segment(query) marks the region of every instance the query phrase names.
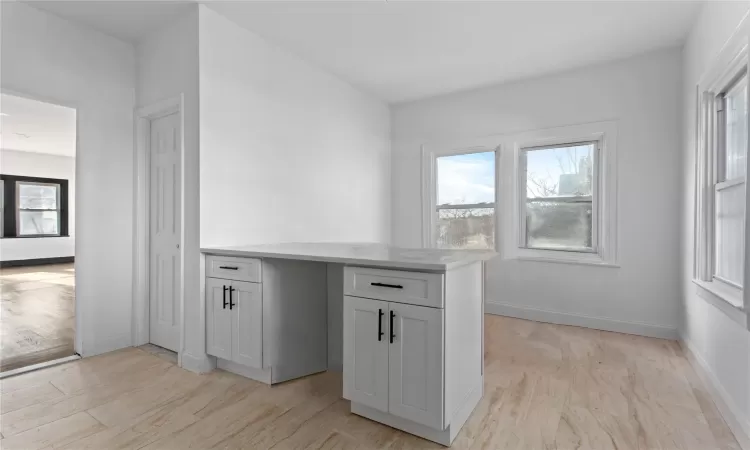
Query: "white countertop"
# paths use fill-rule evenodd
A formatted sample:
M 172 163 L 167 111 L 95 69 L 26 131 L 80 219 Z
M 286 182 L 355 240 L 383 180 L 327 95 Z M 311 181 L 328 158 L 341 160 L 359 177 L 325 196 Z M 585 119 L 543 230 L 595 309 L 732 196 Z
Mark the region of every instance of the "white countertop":
M 495 251 L 483 250 L 448 250 L 401 248 L 378 244 L 338 243 L 280 243 L 273 244 L 201 248 L 201 252 L 208 254 L 227 256 L 286 259 L 327 262 L 366 266 L 435 271 L 445 271 L 477 261 L 486 261 L 498 255 Z

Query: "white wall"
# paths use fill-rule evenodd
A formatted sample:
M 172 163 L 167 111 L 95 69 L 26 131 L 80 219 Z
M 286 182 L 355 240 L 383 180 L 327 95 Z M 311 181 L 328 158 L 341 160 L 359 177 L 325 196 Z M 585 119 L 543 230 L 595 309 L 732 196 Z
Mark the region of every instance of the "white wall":
M 201 246 L 301 241 L 388 242 L 390 228 L 390 122 L 388 106 L 273 45 L 204 6 L 200 15 L 200 158 Z
M 681 331 L 682 338 L 703 365 L 727 405 L 744 431 L 746 442 L 750 442 L 750 332 L 696 294 L 696 286 L 692 283 L 693 263 L 695 168 L 695 149 L 696 87 L 701 76 L 710 68 L 712 60 L 717 57 L 723 45 L 737 28 L 750 5 L 746 2 L 707 2 L 698 17 L 683 51 L 684 60 L 683 73 L 684 80 L 682 97 L 683 105 L 681 117 L 683 124 L 681 152 L 682 156 L 682 238 L 681 275 L 684 309 Z M 743 30 L 747 36 L 750 25 L 746 19 Z M 735 435 L 739 434 L 739 429 L 734 427 Z
M 198 310 L 200 303 L 200 282 L 202 278 L 200 271 L 199 232 L 200 213 L 199 196 L 199 107 L 198 84 L 198 6 L 196 5 L 177 20 L 140 42 L 137 48 L 138 69 L 137 80 L 137 105 L 143 107 L 183 95 L 184 139 L 183 215 L 184 251 L 183 277 L 186 330 L 196 330 L 195 325 L 189 322 L 199 317 L 202 312 Z M 188 350 L 204 347 L 204 335 L 189 331 L 185 336 L 185 346 Z
M 652 335 L 676 337 L 679 298 L 678 287 L 679 219 L 679 155 L 680 51 L 673 49 L 612 63 L 534 79 L 398 105 L 393 108 L 393 149 L 392 164 L 393 240 L 396 245 L 417 247 L 421 245 L 420 145 L 522 131 L 609 120 L 618 121 L 619 259 L 621 268 L 614 268 L 496 259 L 488 262 L 486 275 L 488 311 L 510 315 Z
M 0 172 L 10 175 L 29 176 L 62 179 L 68 180 L 68 226 L 69 236 L 63 237 L 48 237 L 35 239 L 23 238 L 18 239 L 8 238 L 0 240 L 0 261 L 8 261 L 45 258 L 72 257 L 75 253 L 74 243 L 75 229 L 75 157 L 1 149 L 0 154 Z
M 133 119 L 135 72 L 134 48 L 128 44 L 18 2 L 2 2 L 0 86 L 4 89 L 34 98 L 76 108 L 78 120 L 78 144 L 76 162 L 76 284 L 77 306 L 80 312 L 76 335 L 86 356 L 129 346 L 131 339 L 133 168 Z

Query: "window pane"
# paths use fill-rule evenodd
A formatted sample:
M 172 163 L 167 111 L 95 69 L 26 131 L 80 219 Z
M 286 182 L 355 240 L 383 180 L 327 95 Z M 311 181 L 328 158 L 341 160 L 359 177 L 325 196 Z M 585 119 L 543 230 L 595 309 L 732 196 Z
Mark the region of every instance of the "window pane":
M 47 209 L 52 210 L 57 209 L 58 190 L 59 186 L 55 185 L 32 184 L 26 183 L 18 183 L 19 195 L 19 209 Z
M 542 148 L 526 150 L 526 247 L 563 250 L 590 251 L 594 250 L 593 235 L 593 172 L 596 143 L 583 143 L 562 147 Z
M 495 223 L 494 208 L 474 208 L 470 209 L 438 209 L 437 236 L 437 248 L 456 249 L 483 249 L 494 248 Z
M 59 234 L 58 224 L 59 222 L 58 217 L 59 211 L 22 211 L 19 211 L 20 224 L 19 231 L 19 235 L 54 235 Z
M 526 227 L 527 231 L 527 247 L 534 248 L 561 250 L 592 251 L 592 202 L 574 203 L 565 203 L 529 201 L 527 205 Z
M 437 205 L 451 205 L 489 203 L 495 203 L 495 152 L 484 152 L 469 154 L 440 157 L 436 158 L 437 184 Z
M 716 275 L 738 285 L 742 285 L 744 262 L 744 204 L 745 184 L 741 183 L 716 192 L 716 229 L 715 233 Z
M 745 77 L 734 87 L 726 94 L 726 132 L 725 179 L 728 180 L 745 177 L 746 172 L 746 164 L 748 137 L 748 116 L 747 93 L 747 78 Z

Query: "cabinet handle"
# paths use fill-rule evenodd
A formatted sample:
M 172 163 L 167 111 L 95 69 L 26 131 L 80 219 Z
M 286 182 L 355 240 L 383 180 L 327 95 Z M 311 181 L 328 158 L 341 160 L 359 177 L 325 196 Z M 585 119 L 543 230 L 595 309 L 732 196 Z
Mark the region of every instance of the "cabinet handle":
M 232 294 L 234 290 L 234 289 L 231 285 L 229 288 L 229 306 L 231 311 L 236 304 L 232 302 Z
M 395 313 L 392 311 L 390 311 L 390 343 L 392 344 L 394 341 L 395 336 L 394 333 L 394 321 Z
M 384 313 L 381 308 L 380 310 L 379 308 L 378 327 L 378 341 L 381 341 L 384 334 L 382 330 L 382 318 L 384 314 Z
M 385 283 L 373 282 L 372 281 L 371 286 L 383 287 L 399 289 L 403 289 L 403 286 L 401 285 L 387 284 Z
M 226 294 L 228 289 L 227 286 L 223 286 L 223 309 L 226 309 L 227 305 L 227 303 Z
M 238 270 L 238 267 L 234 266 L 219 266 L 220 269 L 233 270 Z

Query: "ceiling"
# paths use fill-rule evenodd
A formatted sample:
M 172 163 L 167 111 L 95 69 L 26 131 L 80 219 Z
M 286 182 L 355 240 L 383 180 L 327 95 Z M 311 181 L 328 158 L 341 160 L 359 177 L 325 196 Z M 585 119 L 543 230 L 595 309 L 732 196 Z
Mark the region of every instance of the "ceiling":
M 134 43 L 175 19 L 188 10 L 192 1 L 172 0 L 167 1 L 155 0 L 142 1 L 94 0 L 78 1 L 56 0 L 35 1 L 26 2 L 35 7 L 88 26 L 106 34 L 129 42 Z
M 4 149 L 76 157 L 76 113 L 75 109 L 6 94 L 0 94 L 0 147 Z
M 322 2 L 314 1 L 211 1 L 208 6 L 239 24 L 358 87 L 391 103 L 396 103 L 556 72 L 627 57 L 657 49 L 682 45 L 701 5 L 694 1 L 506 1 L 484 2 L 462 1 L 344 1 Z M 183 2 L 83 2 L 51 1 L 32 4 L 126 40 L 135 41 L 183 12 L 190 6 Z

